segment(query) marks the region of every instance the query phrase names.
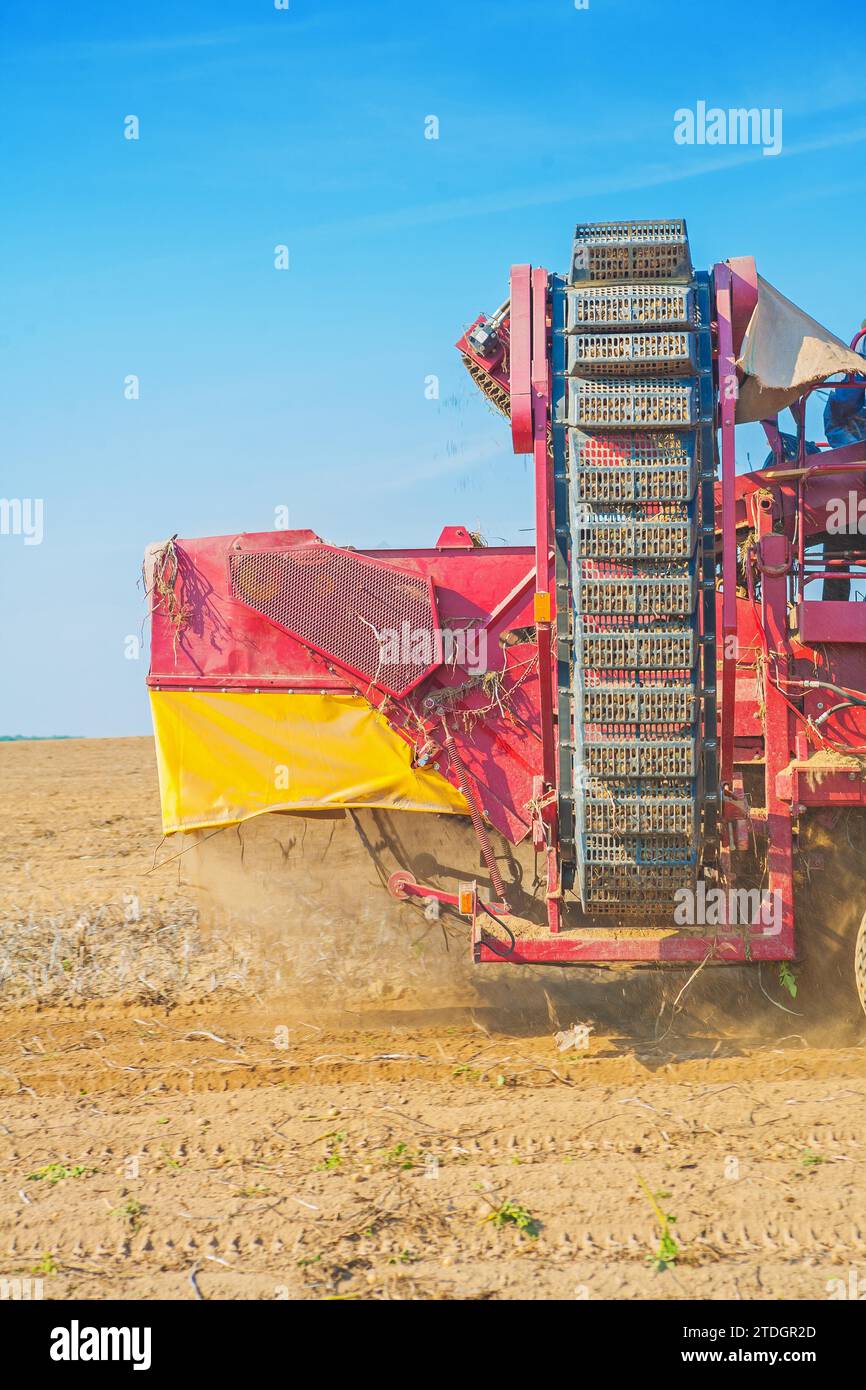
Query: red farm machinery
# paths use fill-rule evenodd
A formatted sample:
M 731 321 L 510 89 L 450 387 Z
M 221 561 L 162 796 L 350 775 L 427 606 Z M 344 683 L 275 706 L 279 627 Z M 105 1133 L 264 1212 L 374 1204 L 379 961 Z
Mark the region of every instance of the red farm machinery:
M 806 402 L 811 392 L 860 389 L 860 357 L 761 281 L 749 257 L 695 271 L 683 220 L 578 225 L 567 275 L 525 265 L 512 266 L 509 298 L 493 316 L 479 315 L 456 344 L 475 383 L 509 422 L 515 453 L 533 456 L 535 547 L 486 545 L 464 525 L 447 526 L 429 549 L 362 551 L 330 545 L 308 530 L 169 541 L 148 553 L 152 630 L 151 691 L 166 832 L 208 832 L 267 814 L 296 817 L 337 848 L 328 873 L 307 876 L 305 901 L 330 894 L 350 933 L 352 908 L 339 868 L 360 853 L 375 869 L 372 912 L 404 914 L 411 906 L 463 919 L 475 963 L 534 965 L 793 962 L 812 926 L 794 912 L 800 880 L 832 882 L 834 851 L 847 842 L 847 900 L 866 888 L 859 836 L 866 784 L 866 603 L 858 601 L 866 564 L 866 438 L 834 447 L 807 441 Z M 734 427 L 761 421 L 770 457 L 762 470 L 737 474 Z M 866 990 L 866 941 L 855 925 L 843 942 L 849 984 Z M 790 408 L 796 433 L 781 433 L 778 412 Z

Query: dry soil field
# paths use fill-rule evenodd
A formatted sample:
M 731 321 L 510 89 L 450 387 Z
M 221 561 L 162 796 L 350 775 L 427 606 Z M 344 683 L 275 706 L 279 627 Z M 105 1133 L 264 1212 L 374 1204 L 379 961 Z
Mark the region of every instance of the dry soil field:
M 298 1298 L 819 1298 L 866 1286 L 866 1055 L 855 1039 L 842 1048 L 804 1031 L 796 1010 L 784 1016 L 769 1002 L 740 1028 L 717 1029 L 700 1007 L 671 1007 L 686 976 L 628 976 L 501 978 L 487 996 L 458 971 L 453 1003 L 440 993 L 428 1010 L 393 988 L 386 999 L 359 983 L 357 1007 L 329 1008 L 327 952 L 313 956 L 306 997 L 289 999 L 249 930 L 242 939 L 185 886 L 180 843 L 160 841 L 154 755 L 150 739 L 0 744 L 0 1092 L 0 1276 L 42 1278 L 46 1297 Z M 590 1024 L 589 1047 L 560 1049 L 555 1034 Z M 654 1266 L 666 1218 L 677 1255 L 661 1273 Z

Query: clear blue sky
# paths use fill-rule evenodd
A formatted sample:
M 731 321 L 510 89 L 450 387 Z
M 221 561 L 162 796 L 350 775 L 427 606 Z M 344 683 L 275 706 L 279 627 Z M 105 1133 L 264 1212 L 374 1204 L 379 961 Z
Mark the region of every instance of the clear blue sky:
M 849 5 L 844 21 L 804 0 L 703 5 L 676 0 L 593 0 L 580 12 L 570 0 L 439 0 L 435 4 L 293 0 L 287 13 L 268 0 L 150 0 L 138 5 L 5 0 L 0 35 L 4 208 L 0 229 L 5 302 L 0 322 L 1 497 L 43 497 L 46 535 L 39 547 L 0 535 L 0 733 L 106 735 L 148 732 L 145 662 L 124 659 L 124 638 L 140 630 L 144 608 L 136 580 L 144 544 L 175 532 L 185 536 L 271 528 L 276 506 L 332 541 L 363 546 L 432 544 L 442 524 L 466 522 L 508 542 L 531 540 L 531 477 L 510 451 L 507 429 L 476 396 L 451 345 L 467 321 L 504 299 L 513 260 L 565 269 L 575 220 L 686 215 L 697 265 L 751 252 L 768 280 L 846 338 L 866 315 L 866 260 L 863 253 L 866 102 L 861 93 L 866 31 Z M 673 142 L 673 111 L 696 104 L 783 108 L 783 154 L 767 158 L 758 148 L 682 147 Z M 291 270 L 273 270 L 273 247 L 288 244 Z M 423 396 L 428 373 L 441 377 L 440 401 Z M 124 400 L 123 379 L 140 377 L 140 400 Z M 123 120 L 138 115 L 140 140 L 124 140 Z M 424 139 L 425 116 L 439 117 L 439 141 Z

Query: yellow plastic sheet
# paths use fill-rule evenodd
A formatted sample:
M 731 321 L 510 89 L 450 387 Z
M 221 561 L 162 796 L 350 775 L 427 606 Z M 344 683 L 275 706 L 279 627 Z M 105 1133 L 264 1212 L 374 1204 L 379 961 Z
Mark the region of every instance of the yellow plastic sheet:
M 439 772 L 411 767 L 409 746 L 388 726 L 387 721 L 358 696 L 340 694 L 150 691 L 160 788 L 164 833 L 236 823 L 270 811 L 376 806 L 415 811 L 468 813 L 465 800 Z

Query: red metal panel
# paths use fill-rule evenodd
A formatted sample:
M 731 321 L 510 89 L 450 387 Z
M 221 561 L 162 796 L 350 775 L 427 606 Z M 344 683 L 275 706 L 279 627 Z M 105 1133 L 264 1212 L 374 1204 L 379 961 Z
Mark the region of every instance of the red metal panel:
M 804 517 L 807 537 L 826 532 L 838 523 L 838 509 L 840 501 L 844 503 L 846 518 L 866 519 L 866 484 L 863 479 L 863 470 L 866 465 L 861 463 L 854 466 L 847 476 L 842 476 L 838 473 L 810 472 L 805 476 L 804 507 Z M 852 534 L 852 545 L 858 545 L 858 538 Z
M 797 607 L 799 637 L 803 643 L 833 643 L 866 644 L 866 603 L 843 601 L 815 601 L 802 601 Z
M 533 426 L 533 445 L 535 481 L 536 563 L 536 591 L 548 599 L 539 598 L 539 608 L 548 608 L 549 620 L 544 621 L 536 614 L 542 767 L 541 796 L 534 795 L 536 839 L 545 846 L 548 923 L 552 933 L 559 932 L 561 899 L 558 835 L 557 775 L 556 760 L 554 635 L 557 629 L 557 588 L 555 580 L 554 547 L 556 543 L 553 484 L 553 461 L 548 446 L 551 392 L 551 367 L 548 340 L 548 272 L 537 267 L 532 273 L 531 287 Z
M 546 788 L 554 788 L 556 781 L 554 719 L 554 689 L 553 634 L 556 622 L 556 589 L 553 566 L 554 525 L 553 510 L 553 470 L 547 441 L 550 388 L 547 337 L 547 272 L 541 268 L 532 271 L 532 321 L 533 449 L 535 474 L 535 587 L 537 592 L 549 594 L 549 621 L 536 621 L 539 656 L 539 683 L 541 712 L 542 767 Z
M 230 595 L 226 557 L 237 539 L 249 550 L 264 549 L 279 550 L 319 540 L 311 531 L 285 531 L 176 541 L 178 574 L 175 590 L 180 620 L 175 627 L 164 602 L 152 592 L 151 666 L 148 681 L 151 686 L 250 689 L 351 688 L 352 682 L 348 674 L 329 669 L 324 658 Z M 441 628 L 485 625 L 510 593 L 524 586 L 487 641 L 493 666 L 497 665 L 498 638 L 507 627 L 522 627 L 533 623 L 531 584 L 526 583 L 534 553 L 527 547 L 479 548 L 452 550 L 367 551 L 363 554 L 397 571 L 423 577 L 434 585 Z
M 531 383 L 535 392 L 546 400 L 549 395 L 549 385 L 550 367 L 548 347 L 548 313 L 547 298 L 548 274 L 546 270 L 536 267 L 531 271 Z
M 510 311 L 510 383 L 512 435 L 514 452 L 522 455 L 533 452 L 532 349 L 531 274 L 530 265 L 516 265 L 511 268 Z
M 445 725 L 479 794 L 487 820 L 513 844 L 523 839 L 529 831 L 533 781 L 540 771 L 541 751 L 538 727 L 538 688 L 534 644 L 508 645 L 500 661 L 501 673 L 493 696 L 480 684 L 468 690 L 460 688 L 465 684 L 465 671 L 450 673 L 444 665 L 420 691 L 407 702 L 390 702 L 386 713 L 390 723 L 411 743 L 419 740 L 418 719 L 422 717 L 429 742 L 428 757 L 456 786 L 460 784 L 448 757 Z
M 733 751 L 735 711 L 737 614 L 735 585 L 736 565 L 735 421 L 737 372 L 733 343 L 732 275 L 729 266 L 717 264 L 714 269 L 717 321 L 719 408 L 722 465 L 721 496 L 723 596 L 721 634 L 722 661 L 720 774 L 723 790 L 730 790 L 733 778 Z
M 850 703 L 846 695 L 822 688 L 805 690 L 803 702 L 803 715 L 815 722 L 816 730 L 832 752 L 842 754 L 847 750 L 858 754 L 866 748 L 866 705 Z M 814 649 L 814 657 L 805 680 L 818 674 L 819 679 L 828 679 L 853 691 L 862 691 L 860 698 L 866 698 L 866 647 L 850 645 L 833 645 Z M 823 669 L 816 663 L 821 653 L 825 653 L 825 665 Z
M 475 545 L 471 533 L 463 526 L 445 526 L 442 531 L 436 543 L 436 550 L 451 549 L 472 549 Z
M 758 280 L 756 264 L 753 257 L 735 257 L 725 261 L 731 275 L 731 307 L 733 338 L 733 346 L 736 353 L 740 352 L 744 335 L 758 300 Z
M 792 752 L 789 703 L 781 688 L 790 675 L 787 603 L 787 579 L 786 575 L 764 574 L 762 583 L 761 610 L 766 659 L 763 665 L 763 701 L 765 713 L 765 796 L 767 835 L 767 856 L 769 889 L 780 896 L 783 930 L 793 938 L 794 924 L 793 881 L 793 844 L 791 808 L 778 794 L 777 777 L 789 762 Z M 759 539 L 769 538 L 773 519 L 768 511 L 759 509 Z
M 854 807 L 866 804 L 866 783 L 861 766 L 835 768 L 807 761 L 791 764 L 778 775 L 776 783 L 779 797 L 794 808 L 824 806 Z

